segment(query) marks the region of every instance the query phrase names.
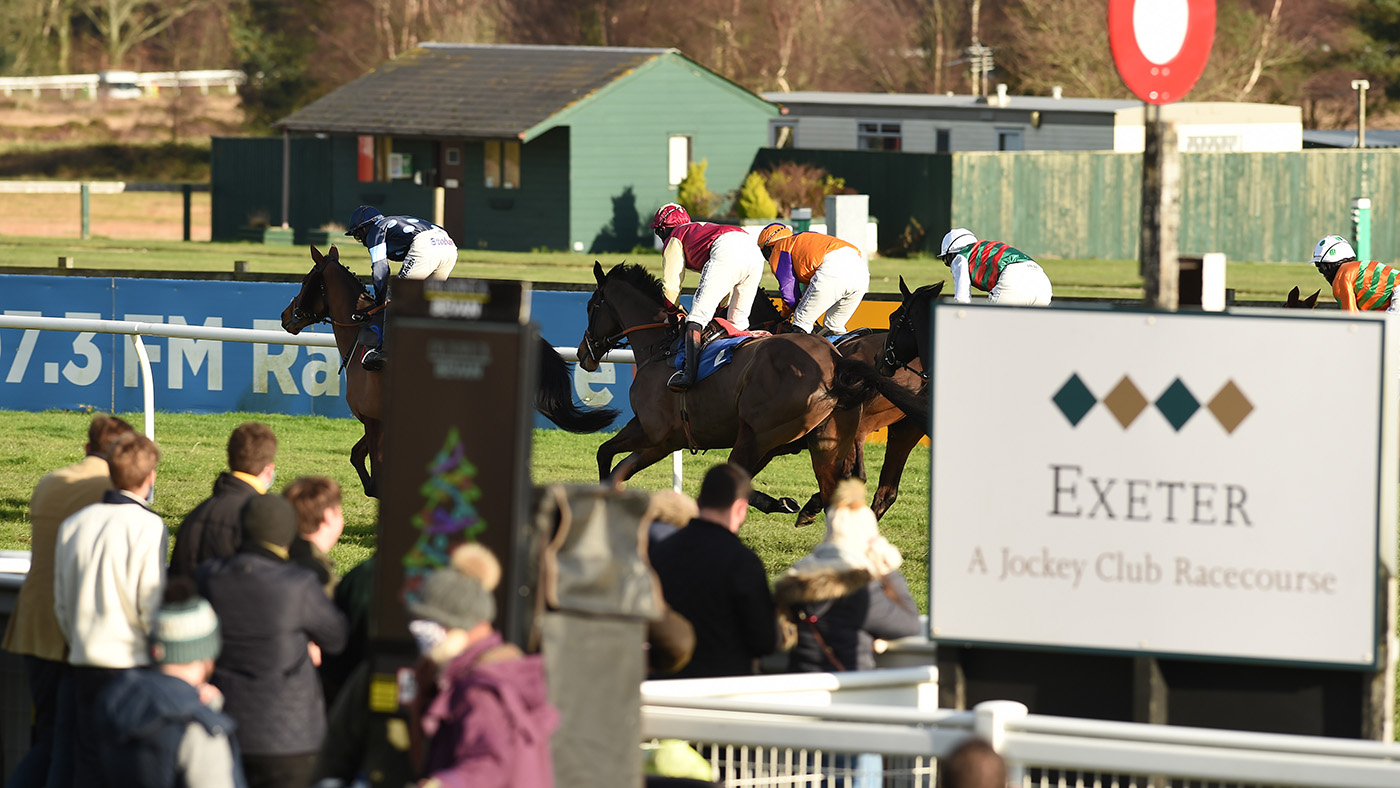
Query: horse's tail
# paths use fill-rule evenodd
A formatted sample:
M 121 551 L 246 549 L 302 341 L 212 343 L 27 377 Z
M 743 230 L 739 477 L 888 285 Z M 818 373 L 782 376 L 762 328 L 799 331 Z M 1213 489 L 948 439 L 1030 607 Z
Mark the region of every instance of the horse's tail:
M 892 379 L 881 375 L 867 362 L 851 358 L 842 358 L 836 362 L 832 383 L 828 387 L 828 395 L 835 399 L 837 409 L 845 410 L 864 405 L 876 396 L 883 396 L 920 425 L 929 425 L 930 404 L 924 390 L 916 391 L 905 388 Z
M 618 410 L 610 408 L 583 409 L 574 404 L 572 393 L 572 380 L 568 364 L 553 348 L 550 343 L 541 338 L 539 356 L 539 384 L 535 402 L 536 410 L 560 428 L 575 433 L 590 433 L 597 432 L 611 425 L 618 415 Z

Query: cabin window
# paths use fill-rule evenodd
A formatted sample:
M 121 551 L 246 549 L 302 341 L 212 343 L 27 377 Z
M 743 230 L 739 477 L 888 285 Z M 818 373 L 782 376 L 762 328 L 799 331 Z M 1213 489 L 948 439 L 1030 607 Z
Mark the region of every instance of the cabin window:
M 857 149 L 862 150 L 872 150 L 897 151 L 901 150 L 901 124 L 896 122 L 859 122 L 858 127 Z
M 519 189 L 521 176 L 520 167 L 521 145 L 519 141 L 507 140 L 507 141 L 491 140 L 483 143 L 483 165 L 484 177 L 483 184 L 487 188 Z

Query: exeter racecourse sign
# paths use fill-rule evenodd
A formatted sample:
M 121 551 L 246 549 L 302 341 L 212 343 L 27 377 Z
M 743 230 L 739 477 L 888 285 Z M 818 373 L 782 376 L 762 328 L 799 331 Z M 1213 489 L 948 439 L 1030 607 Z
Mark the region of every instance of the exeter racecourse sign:
M 1384 319 L 1295 313 L 1208 315 L 939 305 L 933 312 L 930 636 L 941 642 L 1221 658 L 1372 668 L 1377 663 L 1381 561 L 1392 566 L 1395 554 L 1396 406 L 1394 344 Z

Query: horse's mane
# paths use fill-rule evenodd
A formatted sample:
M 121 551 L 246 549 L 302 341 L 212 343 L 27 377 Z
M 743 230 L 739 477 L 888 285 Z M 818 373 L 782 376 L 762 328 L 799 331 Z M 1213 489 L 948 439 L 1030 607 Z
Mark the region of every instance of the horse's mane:
M 652 295 L 658 300 L 663 299 L 663 283 L 658 277 L 650 273 L 644 266 L 637 264 L 620 263 L 607 274 L 607 280 L 626 283 L 644 292 Z

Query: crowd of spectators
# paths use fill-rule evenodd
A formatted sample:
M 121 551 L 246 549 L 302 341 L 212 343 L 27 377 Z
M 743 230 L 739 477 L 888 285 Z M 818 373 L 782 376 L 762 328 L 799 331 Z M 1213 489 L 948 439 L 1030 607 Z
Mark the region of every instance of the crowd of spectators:
M 228 440 L 228 469 L 216 478 L 211 496 L 189 513 L 175 532 L 173 552 L 166 525 L 147 503 L 158 473 L 160 450 L 118 417 L 96 416 L 90 426 L 83 460 L 41 478 L 31 499 L 32 565 L 5 636 L 3 649 L 23 655 L 35 714 L 31 749 L 9 780 L 15 788 L 124 785 L 283 788 L 353 783 L 376 758 L 375 771 L 422 785 L 553 786 L 549 747 L 559 716 L 549 701 L 543 662 L 504 640 L 494 626 L 501 565 L 488 550 L 472 543 L 458 547 L 405 606 L 420 655 L 407 696 L 408 720 L 370 717 L 371 676 L 366 658 L 375 561 L 372 557 L 340 579 L 329 554 L 345 527 L 338 484 L 327 478 L 305 477 L 272 494 L 278 440 L 268 426 L 251 421 L 236 428 Z M 654 495 L 644 548 L 664 597 L 663 614 L 648 627 L 649 677 L 723 677 L 757 673 L 761 660 L 783 649 L 791 672 L 872 669 L 876 640 L 914 635 L 920 623 L 894 547 L 881 536 L 860 481 L 843 482 L 827 512 L 825 538 L 770 586 L 763 562 L 740 538 L 752 487 L 747 472 L 721 463 L 705 473 L 697 500 L 670 492 Z

